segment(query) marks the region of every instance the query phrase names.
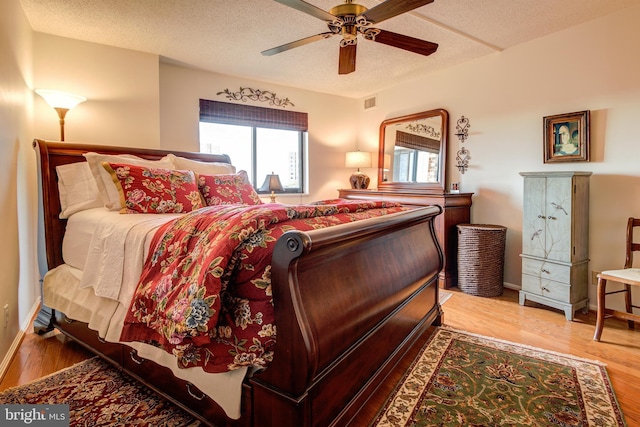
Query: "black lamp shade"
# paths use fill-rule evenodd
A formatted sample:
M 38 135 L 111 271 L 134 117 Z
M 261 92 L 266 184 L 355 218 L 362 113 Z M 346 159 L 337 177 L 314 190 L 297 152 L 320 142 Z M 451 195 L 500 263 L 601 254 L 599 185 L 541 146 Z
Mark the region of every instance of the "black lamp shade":
M 284 189 L 279 178 L 277 174 L 272 173 L 267 175 L 262 185 L 259 189 L 259 191 L 269 192 L 278 191 L 284 191 Z

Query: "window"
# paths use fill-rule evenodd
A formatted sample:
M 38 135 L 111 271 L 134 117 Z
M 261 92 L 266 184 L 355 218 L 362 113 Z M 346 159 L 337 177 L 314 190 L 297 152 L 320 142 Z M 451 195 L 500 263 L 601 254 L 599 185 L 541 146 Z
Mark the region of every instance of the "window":
M 415 182 L 435 182 L 438 180 L 439 168 L 438 170 L 439 159 L 440 141 L 414 134 L 401 131 L 396 131 L 396 137 L 394 155 L 394 169 L 393 177 L 394 181 Z
M 228 154 L 237 170 L 246 170 L 250 180 L 256 190 L 261 186 L 267 174 L 275 173 L 278 175 L 286 193 L 302 193 L 305 187 L 304 158 L 307 139 L 307 114 L 259 107 L 205 100 L 200 99 L 200 152 L 219 154 Z

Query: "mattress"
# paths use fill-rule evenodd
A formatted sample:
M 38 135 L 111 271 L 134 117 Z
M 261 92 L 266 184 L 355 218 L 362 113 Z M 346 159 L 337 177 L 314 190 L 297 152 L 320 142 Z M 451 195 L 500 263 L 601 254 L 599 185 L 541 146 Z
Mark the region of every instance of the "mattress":
M 64 264 L 48 272 L 44 279 L 44 304 L 63 313 L 71 319 L 87 323 L 91 329 L 97 331 L 100 337 L 110 342 L 119 342 L 125 316 L 128 309 L 153 235 L 159 226 L 180 215 L 174 214 L 140 215 L 123 215 L 102 207 L 74 213 L 69 219 L 63 243 L 63 254 Z M 247 373 L 247 368 L 216 374 L 207 373 L 200 368 L 178 368 L 175 357 L 161 349 L 141 343 L 127 342 L 126 345 L 136 349 L 139 356 L 171 369 L 176 377 L 190 382 L 220 405 L 231 419 L 240 418 L 240 404 L 242 383 Z
M 77 212 L 69 217 L 62 246 L 63 259 L 66 264 L 74 268 L 82 270 L 85 264 L 89 246 L 97 223 L 105 217 L 119 215 L 118 212 L 110 211 L 102 207 Z

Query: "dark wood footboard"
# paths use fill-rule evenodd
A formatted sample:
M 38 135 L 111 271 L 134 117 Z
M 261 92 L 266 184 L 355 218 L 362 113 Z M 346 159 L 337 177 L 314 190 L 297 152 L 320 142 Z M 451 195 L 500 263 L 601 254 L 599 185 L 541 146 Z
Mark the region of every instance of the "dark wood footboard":
M 278 241 L 273 255 L 271 275 L 278 337 L 273 361 L 267 369 L 246 380 L 242 398 L 242 418 L 238 420 L 227 419 L 219 406 L 171 375 L 169 370 L 137 358 L 128 346 L 103 342 L 83 324 L 72 321 L 59 312 L 52 320 L 56 327 L 203 419 L 218 426 L 299 427 L 347 425 L 360 408 L 377 389 L 400 359 L 432 324 L 439 324 L 442 313 L 438 301 L 437 277 L 443 265 L 443 255 L 434 230 L 434 218 L 442 212 L 439 206 L 431 206 L 308 232 L 288 231 Z M 153 159 L 166 155 L 166 151 L 45 142 L 37 139 L 34 143 L 40 165 L 42 216 L 47 264 L 50 269 L 62 264 L 61 248 L 66 222 L 58 217 L 60 211 L 55 166 L 84 160 L 82 153 L 89 151 L 113 153 L 130 153 Z M 197 153 L 176 153 L 182 156 L 211 161 L 229 161 L 228 157 L 208 156 Z
M 441 315 L 438 299 L 437 276 L 443 265 L 443 256 L 435 236 L 433 218 L 441 212 L 441 207 L 429 207 L 305 233 L 293 231 L 282 236 L 276 245 L 272 263 L 272 280 L 278 337 L 273 361 L 267 370 L 257 375 L 250 381 L 253 386 L 253 415 L 258 425 L 330 426 L 346 424 L 385 378 L 399 359 L 431 324 L 438 324 Z

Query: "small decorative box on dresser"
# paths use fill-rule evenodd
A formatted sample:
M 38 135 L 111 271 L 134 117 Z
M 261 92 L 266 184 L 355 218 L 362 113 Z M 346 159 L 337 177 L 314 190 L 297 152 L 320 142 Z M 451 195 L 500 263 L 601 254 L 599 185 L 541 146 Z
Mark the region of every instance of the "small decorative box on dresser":
M 588 230 L 589 208 L 589 179 L 592 172 L 523 172 L 524 182 L 523 228 L 522 233 L 522 285 L 519 301 L 522 306 L 529 300 L 565 311 L 566 320 L 572 320 L 576 309 L 588 310 Z
M 457 286 L 457 224 L 470 223 L 470 210 L 472 202 L 472 193 L 459 193 L 427 194 L 423 191 L 399 190 L 383 190 L 339 189 L 339 197 L 348 199 L 383 200 L 395 202 L 410 206 L 420 206 L 439 205 L 443 208 L 443 212 L 435 218 L 434 223 L 438 240 L 445 256 L 443 269 L 438 278 L 439 287 L 446 289 Z

